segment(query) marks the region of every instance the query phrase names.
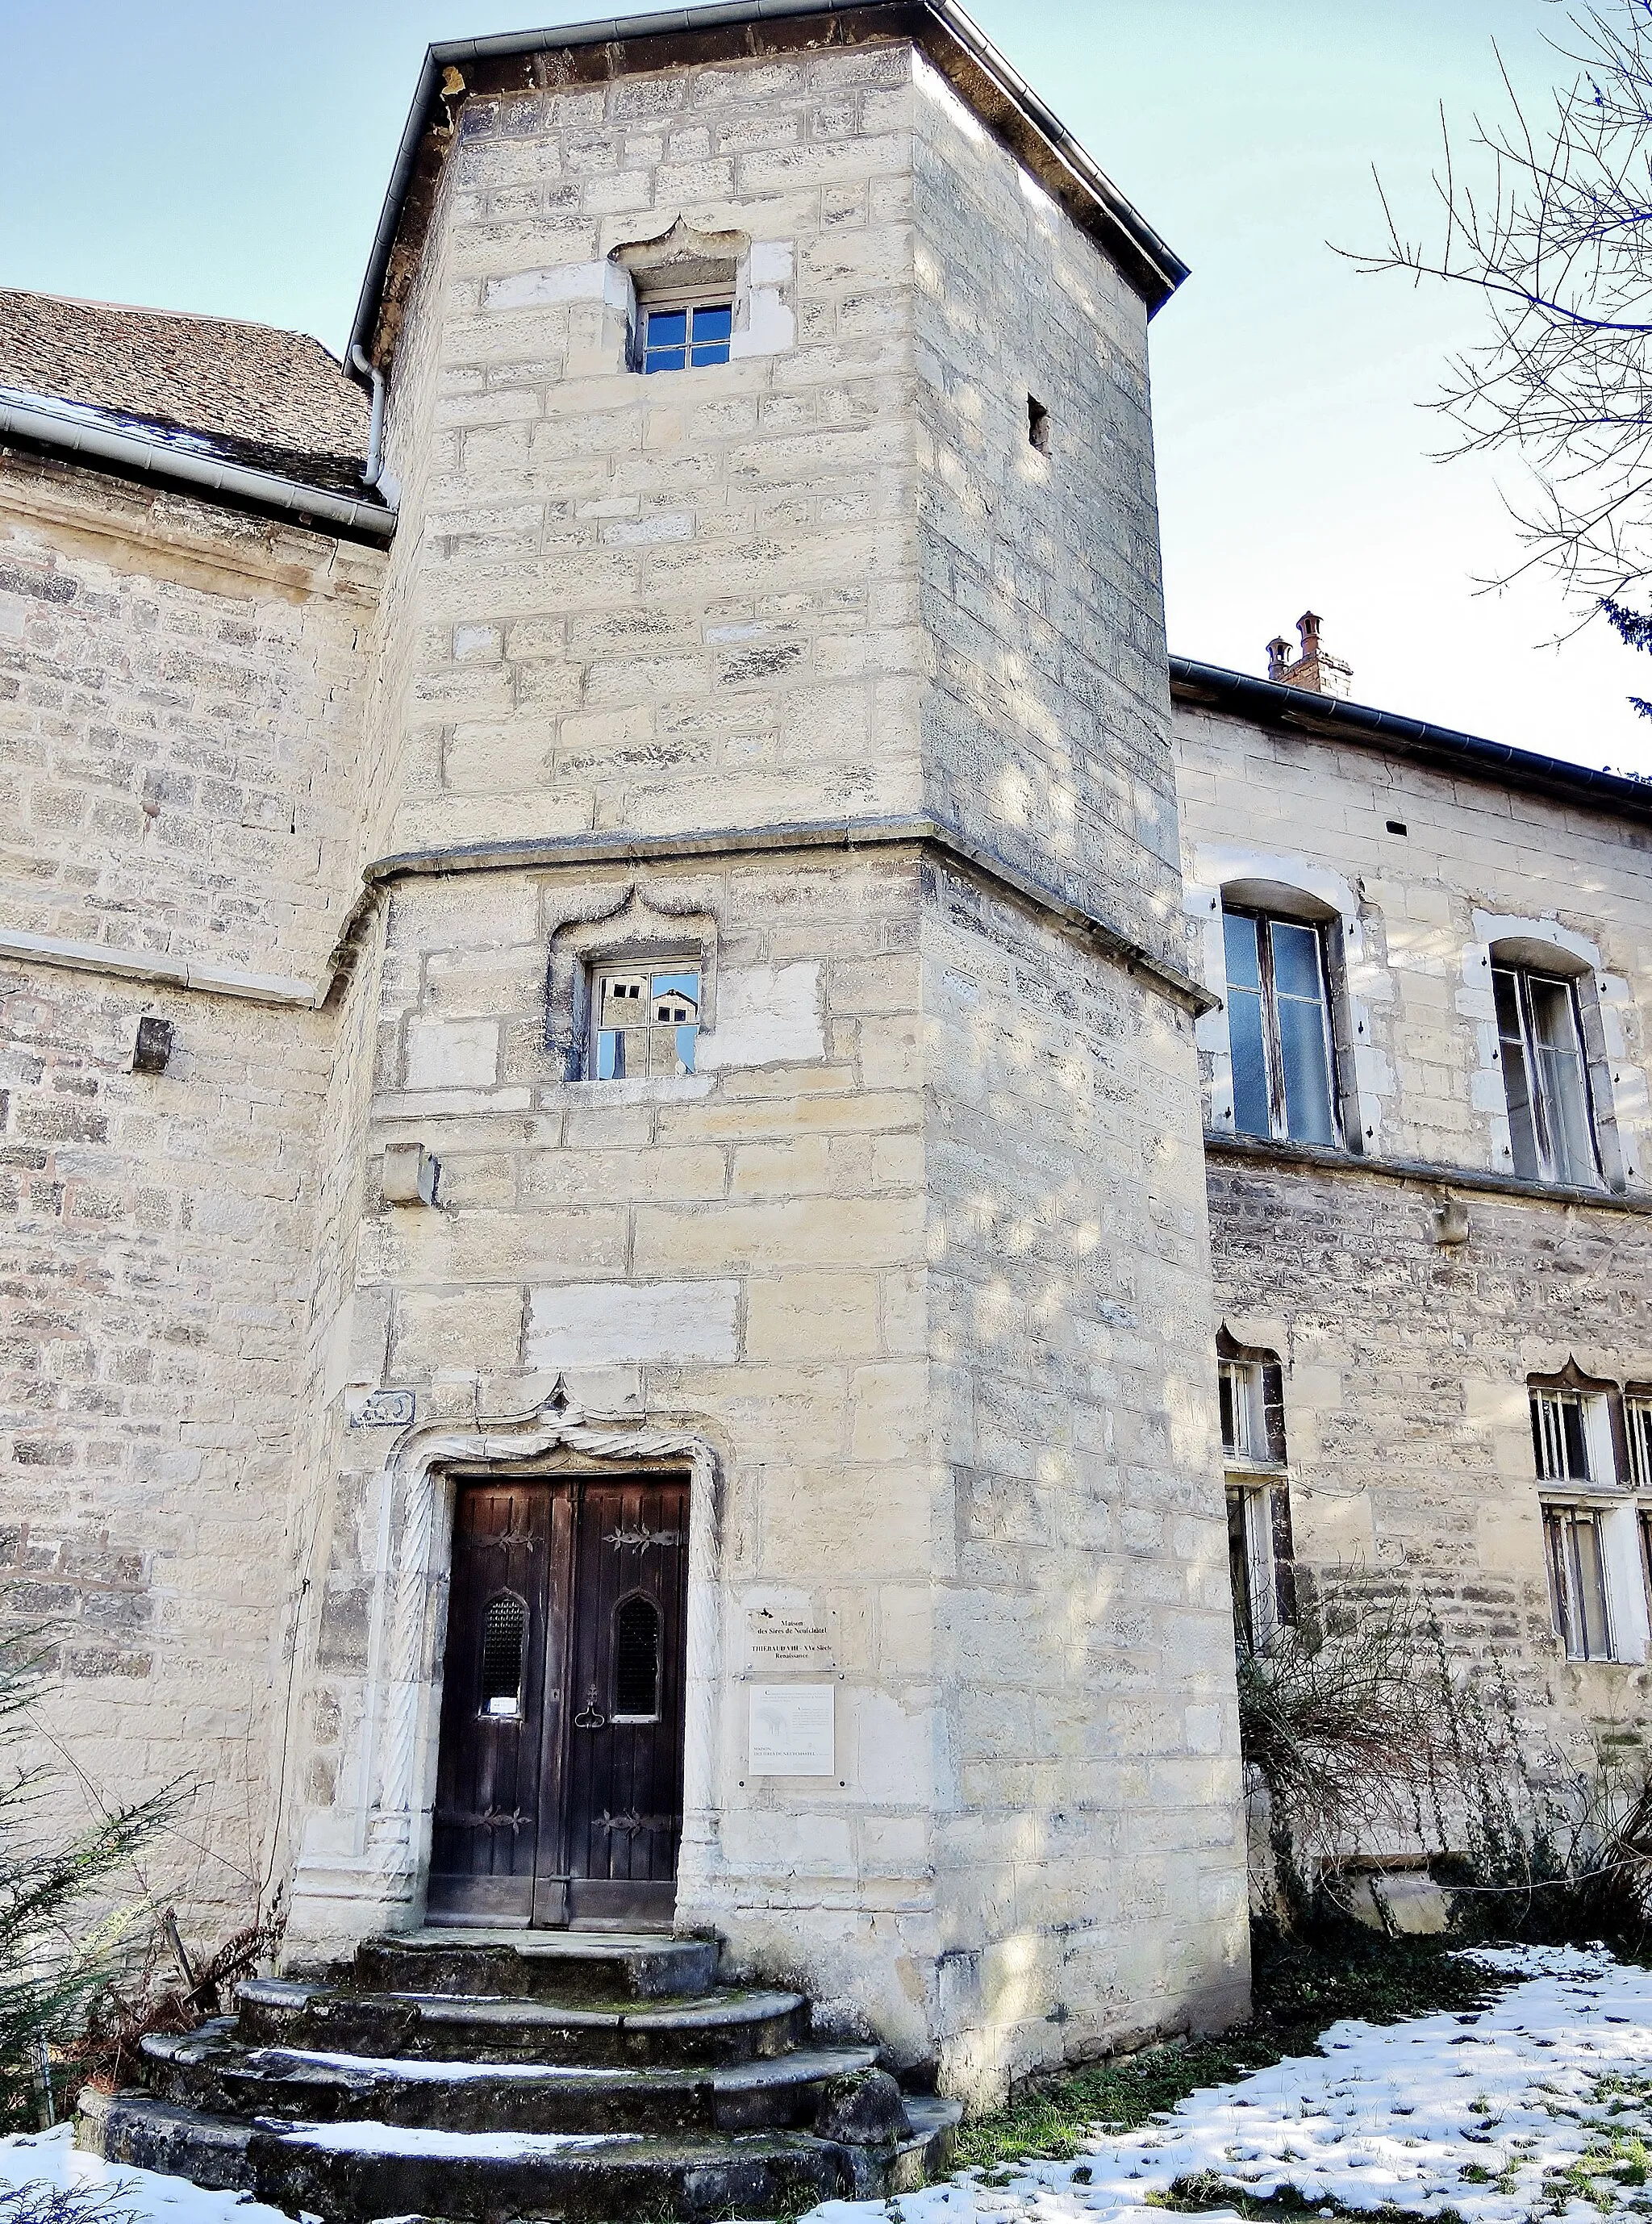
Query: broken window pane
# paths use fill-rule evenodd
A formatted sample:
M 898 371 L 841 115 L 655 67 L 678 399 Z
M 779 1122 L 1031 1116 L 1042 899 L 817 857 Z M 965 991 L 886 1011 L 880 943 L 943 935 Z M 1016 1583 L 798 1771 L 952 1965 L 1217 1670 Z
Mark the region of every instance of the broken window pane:
M 675 959 L 652 969 L 628 967 L 600 970 L 593 976 L 591 1052 L 588 1071 L 592 1078 L 606 1080 L 682 1076 L 694 1072 L 700 1014 L 701 975 L 696 964 Z
M 1652 1398 L 1633 1397 L 1625 1399 L 1624 1416 L 1633 1487 L 1639 1490 L 1652 1491 Z
M 1581 1393 L 1535 1389 L 1531 1394 L 1532 1426 L 1539 1479 L 1588 1481 L 1592 1479 L 1586 1401 Z

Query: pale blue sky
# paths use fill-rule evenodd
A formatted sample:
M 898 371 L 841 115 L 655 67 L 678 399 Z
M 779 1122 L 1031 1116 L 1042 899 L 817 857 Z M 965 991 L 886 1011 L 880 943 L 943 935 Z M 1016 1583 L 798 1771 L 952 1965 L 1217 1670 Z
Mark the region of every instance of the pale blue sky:
M 1325 243 L 1370 243 L 1380 231 L 1372 162 L 1402 207 L 1425 212 L 1441 99 L 1458 123 L 1499 101 L 1492 36 L 1518 82 L 1540 94 L 1556 70 L 1542 35 L 1564 27 L 1551 0 L 975 0 L 981 23 L 1194 269 L 1153 326 L 1153 362 L 1170 639 L 1179 651 L 1260 672 L 1264 641 L 1311 604 L 1325 615 L 1327 642 L 1352 661 L 1359 698 L 1579 760 L 1652 769 L 1652 734 L 1624 706 L 1627 692 L 1652 692 L 1652 669 L 1596 629 L 1560 653 L 1544 645 L 1566 621 L 1556 591 L 1542 580 L 1502 597 L 1476 594 L 1475 579 L 1511 562 L 1516 548 L 1489 466 L 1430 463 L 1443 428 L 1422 410 L 1448 348 L 1474 337 L 1476 304 L 1356 275 Z M 425 42 L 523 26 L 506 0 L 0 0 L 9 109 L 0 153 L 0 282 L 97 298 L 256 318 L 342 344 Z M 593 11 L 588 0 L 544 18 L 574 22 Z

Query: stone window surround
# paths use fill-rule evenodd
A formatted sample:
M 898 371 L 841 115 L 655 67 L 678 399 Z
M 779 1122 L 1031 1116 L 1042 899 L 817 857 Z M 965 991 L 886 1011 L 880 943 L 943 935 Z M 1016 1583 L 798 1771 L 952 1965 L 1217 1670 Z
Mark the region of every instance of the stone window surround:
M 1491 1165 L 1505 1172 L 1513 1169 L 1513 1153 L 1491 977 L 1492 964 L 1506 964 L 1571 981 L 1575 989 L 1597 1147 L 1605 1188 L 1619 1192 L 1637 1178 L 1639 1153 L 1622 1117 L 1636 1093 L 1624 1084 L 1627 1061 L 1617 1006 L 1628 998 L 1628 984 L 1605 971 L 1598 946 L 1587 937 L 1552 919 L 1490 913 L 1477 908 L 1472 916 L 1476 938 L 1464 949 L 1464 991 L 1458 1006 L 1475 1023 L 1478 1063 L 1472 1084 L 1472 1101 L 1486 1117 Z
M 646 1081 L 596 1083 L 588 1071 L 592 1035 L 591 986 L 596 971 L 622 964 L 652 965 L 664 959 L 693 956 L 701 977 L 699 1043 L 712 1038 L 716 1026 L 718 938 L 717 921 L 711 913 L 652 898 L 635 883 L 592 892 L 589 909 L 565 918 L 552 931 L 547 978 L 545 1046 L 565 1081 L 609 1092 L 703 1093 L 710 1077 L 663 1077 Z
M 590 302 L 602 306 L 602 336 L 595 357 L 569 366 L 583 374 L 626 371 L 638 363 L 640 303 L 652 299 L 665 305 L 692 297 L 706 298 L 709 287 L 734 303 L 728 363 L 784 353 L 796 344 L 796 316 L 791 302 L 796 250 L 792 239 L 758 240 L 741 231 L 700 231 L 678 217 L 647 237 L 621 242 L 599 262 L 524 270 L 488 281 L 482 298 L 484 313 Z
M 1199 846 L 1186 890 L 1184 907 L 1202 928 L 1203 978 L 1221 1003 L 1196 1022 L 1195 1042 L 1213 1061 L 1207 1126 L 1216 1134 L 1236 1135 L 1222 918 L 1224 903 L 1320 927 L 1334 1058 L 1334 1121 L 1349 1155 L 1370 1153 L 1379 1147 L 1385 1071 L 1371 1044 L 1369 1006 L 1376 983 L 1366 961 L 1365 940 L 1358 898 L 1347 881 L 1307 859 L 1226 846 Z

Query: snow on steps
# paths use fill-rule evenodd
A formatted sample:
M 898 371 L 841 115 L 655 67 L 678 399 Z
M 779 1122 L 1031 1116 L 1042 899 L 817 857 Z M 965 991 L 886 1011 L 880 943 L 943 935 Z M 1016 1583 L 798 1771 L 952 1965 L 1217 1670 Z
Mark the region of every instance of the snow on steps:
M 615 2223 L 667 2209 L 685 2219 L 771 2215 L 830 2197 L 877 2196 L 912 2188 L 950 2160 L 956 2104 L 901 2097 L 867 2047 L 810 2045 L 808 2003 L 795 1994 L 712 1989 L 716 1949 L 712 1942 L 558 1934 L 429 1932 L 369 1943 L 325 1986 L 262 1980 L 243 1987 L 236 2012 L 182 2038 L 156 2036 L 143 2043 L 141 2090 L 85 2097 L 79 2143 L 112 2161 L 174 2174 L 344 2224 L 415 2212 L 461 2220 L 508 2215 Z

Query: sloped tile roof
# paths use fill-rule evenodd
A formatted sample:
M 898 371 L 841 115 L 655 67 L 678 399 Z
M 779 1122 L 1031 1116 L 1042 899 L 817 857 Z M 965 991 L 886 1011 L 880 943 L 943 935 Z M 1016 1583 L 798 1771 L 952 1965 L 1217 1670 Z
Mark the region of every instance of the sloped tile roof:
M 368 451 L 368 397 L 320 343 L 306 335 L 255 324 L 0 289 L 0 391 L 75 406 L 131 431 L 159 437 L 188 435 L 190 447 L 205 445 L 224 459 L 347 495 L 363 496 L 359 473 Z

